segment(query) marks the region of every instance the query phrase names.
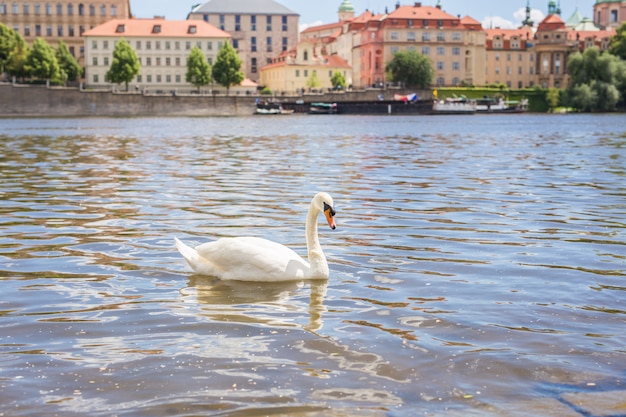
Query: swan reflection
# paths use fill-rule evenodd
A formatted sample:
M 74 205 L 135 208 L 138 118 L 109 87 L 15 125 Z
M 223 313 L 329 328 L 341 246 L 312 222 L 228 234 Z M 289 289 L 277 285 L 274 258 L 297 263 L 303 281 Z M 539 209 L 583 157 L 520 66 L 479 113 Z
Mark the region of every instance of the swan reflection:
M 188 287 L 180 291 L 184 297 L 196 298 L 200 315 L 205 315 L 213 320 L 239 323 L 258 324 L 281 327 L 300 327 L 310 331 L 317 331 L 323 327 L 323 315 L 327 310 L 324 304 L 324 300 L 327 293 L 328 280 L 316 280 L 281 282 L 264 282 L 226 281 L 201 275 L 191 275 L 188 280 Z M 306 290 L 306 286 L 310 288 L 308 305 L 303 302 L 302 292 Z M 304 311 L 308 314 L 308 323 L 300 325 L 298 321 Z

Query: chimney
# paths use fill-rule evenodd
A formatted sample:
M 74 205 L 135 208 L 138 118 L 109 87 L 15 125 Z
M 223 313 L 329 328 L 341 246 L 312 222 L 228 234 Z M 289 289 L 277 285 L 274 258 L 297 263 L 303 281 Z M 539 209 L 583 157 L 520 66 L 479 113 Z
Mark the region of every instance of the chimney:
M 421 2 L 415 2 L 414 5 L 414 7 L 420 7 L 422 6 Z

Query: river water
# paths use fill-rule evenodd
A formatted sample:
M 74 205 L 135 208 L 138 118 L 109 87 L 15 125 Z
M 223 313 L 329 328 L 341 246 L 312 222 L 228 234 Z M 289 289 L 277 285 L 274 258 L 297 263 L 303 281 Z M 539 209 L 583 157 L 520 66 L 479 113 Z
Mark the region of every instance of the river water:
M 235 118 L 0 119 L 0 378 L 1 416 L 193 416 L 314 416 L 503 415 L 548 398 L 562 405 L 564 392 L 623 392 L 626 375 L 626 118 L 622 115 L 522 115 L 459 116 L 292 116 Z M 226 282 L 193 274 L 174 247 L 175 236 L 192 245 L 224 236 L 259 236 L 278 241 L 305 255 L 304 220 L 310 199 L 319 189 L 333 194 L 338 230 L 320 226 L 320 238 L 331 268 L 330 280 L 276 284 Z

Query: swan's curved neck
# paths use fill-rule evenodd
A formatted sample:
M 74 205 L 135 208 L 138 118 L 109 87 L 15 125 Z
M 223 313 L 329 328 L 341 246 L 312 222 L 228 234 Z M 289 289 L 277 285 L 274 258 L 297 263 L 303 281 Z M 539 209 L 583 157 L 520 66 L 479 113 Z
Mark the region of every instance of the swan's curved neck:
M 308 212 L 306 223 L 306 238 L 308 254 L 308 259 L 310 266 L 310 278 L 328 278 L 329 274 L 329 270 L 326 258 L 323 252 L 319 241 L 317 219 L 320 212 L 312 203 Z

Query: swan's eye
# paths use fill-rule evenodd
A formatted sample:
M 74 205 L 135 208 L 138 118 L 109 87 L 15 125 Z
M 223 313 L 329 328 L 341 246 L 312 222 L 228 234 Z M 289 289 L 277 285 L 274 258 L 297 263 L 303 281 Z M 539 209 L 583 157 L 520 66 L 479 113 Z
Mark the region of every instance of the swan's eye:
M 334 209 L 329 205 L 325 202 L 324 203 L 324 210 L 325 212 L 328 211 L 330 212 L 330 216 L 333 217 L 334 217 L 336 213 Z

